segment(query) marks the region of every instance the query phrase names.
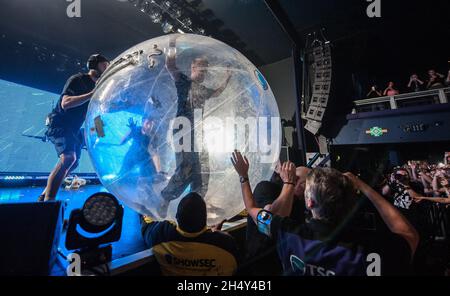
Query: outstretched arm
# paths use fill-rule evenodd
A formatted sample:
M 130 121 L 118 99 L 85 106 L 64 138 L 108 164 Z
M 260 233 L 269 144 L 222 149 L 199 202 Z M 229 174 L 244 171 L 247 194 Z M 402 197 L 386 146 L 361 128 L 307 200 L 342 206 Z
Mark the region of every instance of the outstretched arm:
M 407 86 L 409 89 L 411 87 L 413 80 L 411 77 Z
M 177 35 L 172 35 L 169 40 L 169 48 L 167 53 L 166 54 L 166 67 L 174 81 L 178 81 L 180 74 L 179 70 L 176 65 L 176 41 Z
M 130 141 L 131 135 L 131 131 L 129 131 L 121 140 L 119 144 L 120 145 L 121 145 L 125 144 L 129 139 Z
M 362 192 L 371 202 L 375 207 L 383 220 L 391 231 L 392 232 L 404 238 L 408 243 L 411 249 L 413 255 L 416 251 L 419 240 L 419 236 L 416 230 L 400 212 L 391 204 L 368 185 L 364 182 L 355 176 L 351 173 L 344 173 L 349 178 L 356 188 Z
M 275 201 L 271 205 L 267 205 L 264 209 L 283 217 L 289 216 L 292 210 L 294 195 L 294 190 L 296 174 L 296 170 L 295 165 L 291 162 L 287 162 L 282 165 L 280 175 L 282 175 L 284 185 L 281 193 Z M 235 169 L 239 176 L 243 178 L 245 181 L 241 183 L 241 187 L 244 203 L 249 216 L 257 223 L 257 217 L 262 208 L 258 208 L 253 198 L 250 184 L 248 180 L 248 175 L 249 163 L 246 157 L 242 155 L 239 151 L 235 151 L 232 155 L 231 160 Z
M 438 203 L 446 204 L 450 204 L 450 198 L 432 197 L 425 197 L 418 196 L 414 197 L 415 202 L 416 201 L 420 201 L 425 200 Z
M 90 92 L 82 95 L 74 96 L 64 95 L 61 102 L 61 107 L 64 111 L 65 110 L 77 107 L 85 103 L 90 100 L 93 94 L 93 91 Z
M 294 163 L 288 161 L 282 164 L 280 171 L 280 176 L 283 182 L 283 186 L 282 190 L 280 194 L 277 198 L 272 204 L 266 205 L 264 209 L 269 211 L 277 215 L 282 217 L 286 217 L 291 215 L 294 198 L 294 190 L 296 183 L 296 168 Z
M 220 96 L 226 88 L 231 78 L 231 73 L 230 69 L 227 69 L 227 76 L 224 82 L 220 87 L 215 90 L 211 96 L 211 98 Z
M 131 139 L 133 130 L 136 129 L 137 124 L 136 123 L 133 119 L 134 118 L 130 118 L 128 119 L 128 123 L 127 125 L 129 128 L 130 129 L 121 140 L 119 144 L 119 145 L 123 145 L 124 144 L 129 140 Z
M 260 210 L 263 210 L 257 207 L 255 202 L 253 196 L 248 178 L 249 163 L 247 158 L 240 153 L 239 151 L 235 150 L 232 154 L 231 161 L 235 169 L 239 176 L 245 180 L 243 183 L 241 180 L 241 188 L 244 204 L 249 216 L 252 218 L 255 223 L 257 223 L 257 216 Z

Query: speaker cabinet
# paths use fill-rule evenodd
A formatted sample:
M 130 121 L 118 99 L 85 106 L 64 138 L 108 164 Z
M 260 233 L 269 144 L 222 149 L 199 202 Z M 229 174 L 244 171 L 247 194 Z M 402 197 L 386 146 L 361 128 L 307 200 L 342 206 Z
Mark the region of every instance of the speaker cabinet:
M 49 275 L 53 266 L 57 259 L 57 251 L 59 244 L 59 240 L 62 228 L 63 216 L 63 207 L 61 201 L 52 201 L 53 202 L 17 203 L 12 203 L 0 204 L 0 275 Z

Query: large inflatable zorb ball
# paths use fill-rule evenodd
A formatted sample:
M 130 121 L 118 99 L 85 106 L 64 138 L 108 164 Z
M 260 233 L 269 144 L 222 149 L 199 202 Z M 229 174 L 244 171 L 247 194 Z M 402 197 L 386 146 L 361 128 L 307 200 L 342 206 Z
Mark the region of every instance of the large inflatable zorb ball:
M 89 105 L 86 121 L 85 139 L 93 165 L 103 185 L 127 205 L 137 211 L 158 220 L 165 219 L 175 220 L 178 203 L 183 196 L 190 192 L 198 192 L 206 200 L 209 225 L 234 216 L 244 209 L 239 179 L 230 160 L 231 152 L 238 148 L 250 161 L 249 179 L 252 186 L 263 180 L 269 179 L 278 160 L 281 142 L 281 128 L 278 108 L 272 92 L 266 80 L 253 64 L 238 51 L 219 41 L 208 37 L 189 34 L 173 34 L 152 39 L 136 45 L 117 57 L 101 77 Z

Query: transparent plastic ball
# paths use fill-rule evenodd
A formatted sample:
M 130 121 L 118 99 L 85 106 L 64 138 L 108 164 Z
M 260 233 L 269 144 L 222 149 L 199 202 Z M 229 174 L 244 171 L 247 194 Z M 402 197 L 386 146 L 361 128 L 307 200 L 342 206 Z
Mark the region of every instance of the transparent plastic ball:
M 105 188 L 134 210 L 158 220 L 175 220 L 178 203 L 183 196 L 192 191 L 199 193 L 207 203 L 208 225 L 214 224 L 237 215 L 244 209 L 239 178 L 230 160 L 231 154 L 235 148 L 242 152 L 250 161 L 249 178 L 252 188 L 260 181 L 269 179 L 278 160 L 281 142 L 281 128 L 278 108 L 272 92 L 264 77 L 252 63 L 235 49 L 217 40 L 204 36 L 189 34 L 171 34 L 148 40 L 129 49 L 117 57 L 99 79 L 88 109 L 85 124 L 86 143 L 93 166 Z

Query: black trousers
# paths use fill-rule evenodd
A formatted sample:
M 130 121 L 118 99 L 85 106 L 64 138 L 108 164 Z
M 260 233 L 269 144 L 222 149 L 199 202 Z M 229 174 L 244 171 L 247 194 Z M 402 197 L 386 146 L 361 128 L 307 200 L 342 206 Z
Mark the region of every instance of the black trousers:
M 167 186 L 162 190 L 161 194 L 164 199 L 169 200 L 177 199 L 186 189 L 191 184 L 191 191 L 196 192 L 204 198 L 208 189 L 209 175 L 209 156 L 207 152 L 180 152 L 176 154 L 176 169 Z

